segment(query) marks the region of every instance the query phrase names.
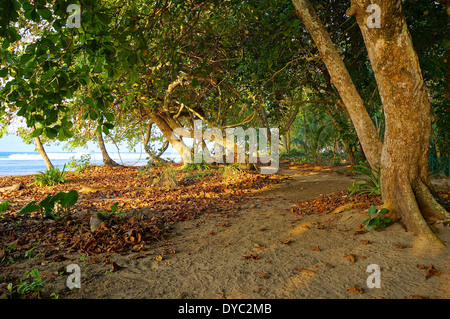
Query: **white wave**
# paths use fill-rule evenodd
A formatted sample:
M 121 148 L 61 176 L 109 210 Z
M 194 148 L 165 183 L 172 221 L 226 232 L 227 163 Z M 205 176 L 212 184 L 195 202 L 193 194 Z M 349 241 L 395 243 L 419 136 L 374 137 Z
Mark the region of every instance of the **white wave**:
M 89 153 L 77 152 L 75 153 L 47 153 L 50 160 L 80 160 L 83 156 L 90 155 L 90 162 L 102 161 L 102 157 L 101 153 Z M 109 154 L 112 159 L 119 162 L 146 161 L 147 155 L 146 153 L 125 153 L 111 152 Z M 43 160 L 40 154 L 36 153 L 14 153 L 4 158 L 0 158 L 0 161 L 41 161 Z M 168 154 L 163 155 L 164 158 L 177 158 L 177 154 Z

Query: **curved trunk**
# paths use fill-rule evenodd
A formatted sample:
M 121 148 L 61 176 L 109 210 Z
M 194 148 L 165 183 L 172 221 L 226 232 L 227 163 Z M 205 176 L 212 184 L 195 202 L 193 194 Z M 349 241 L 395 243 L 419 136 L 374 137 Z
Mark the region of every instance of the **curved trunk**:
M 101 151 L 103 162 L 105 165 L 113 167 L 120 166 L 120 165 L 110 158 L 105 146 L 103 136 L 101 131 L 96 131 L 96 136 L 99 147 Z
M 366 12 L 366 8 L 371 2 L 367 0 L 352 0 L 352 6 L 348 12 L 355 15 L 363 36 L 378 86 L 384 109 L 386 127 L 383 147 L 381 157 L 381 181 L 382 195 L 385 207 L 389 209 L 393 218 L 401 218 L 408 230 L 424 236 L 442 245 L 442 241 L 432 232 L 423 216 L 435 219 L 448 219 L 450 214 L 436 202 L 429 190 L 430 182 L 428 172 L 428 166 L 431 125 L 431 106 L 423 79 L 417 55 L 414 49 L 402 10 L 401 3 L 396 0 L 385 1 L 380 5 L 381 13 L 381 28 L 370 28 L 367 23 L 370 13 Z
M 335 47 L 328 32 L 323 25 L 310 2 L 307 0 L 292 0 L 298 15 L 303 21 L 306 27 L 309 31 L 320 53 L 322 59 L 326 66 L 331 77 L 332 82 L 338 91 L 343 102 L 350 116 L 366 156 L 372 168 L 380 166 L 382 144 L 377 131 L 365 107 L 364 103 L 357 90 L 343 61 Z
M 43 146 L 39 137 L 35 137 L 34 140 L 38 151 L 42 157 L 46 165 L 47 169 L 53 169 L 54 167 L 47 155 L 45 150 Z

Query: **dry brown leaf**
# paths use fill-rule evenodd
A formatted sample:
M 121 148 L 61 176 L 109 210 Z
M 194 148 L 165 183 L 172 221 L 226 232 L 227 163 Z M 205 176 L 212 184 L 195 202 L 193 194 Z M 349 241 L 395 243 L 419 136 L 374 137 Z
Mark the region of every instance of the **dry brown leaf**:
M 363 289 L 357 288 L 355 286 L 351 286 L 353 287 L 347 288 L 347 292 L 348 291 L 355 294 L 362 294 L 364 292 Z
M 314 251 L 318 251 L 318 252 L 322 250 L 318 247 L 311 247 L 310 249 Z
M 303 269 L 299 268 L 295 268 L 295 270 L 302 272 L 308 273 L 315 274 L 315 272 L 311 270 Z
M 395 244 L 394 247 L 400 249 L 404 249 L 405 247 L 404 246 L 399 244 Z
M 290 240 L 286 240 L 288 241 L 282 241 L 281 243 L 285 245 L 289 245 L 294 241 Z
M 127 268 L 125 267 L 119 266 L 117 263 L 113 262 L 112 263 L 112 270 L 110 271 L 114 272 L 118 271 L 124 268 Z
M 344 256 L 346 258 L 351 262 L 353 263 L 356 262 L 356 257 L 354 255 L 348 254 Z
M 373 243 L 369 240 L 361 240 L 361 244 L 362 243 L 365 245 L 371 244 Z
M 244 256 L 242 257 L 247 260 L 250 259 L 258 260 L 259 259 L 259 255 L 251 253 L 251 254 Z
M 440 275 L 440 271 L 434 268 L 433 264 L 430 264 L 430 265 L 426 272 L 425 277 L 427 279 L 433 275 L 435 276 L 439 276 Z
M 267 248 L 267 247 L 257 244 L 259 243 L 254 243 L 254 247 L 259 249 L 263 249 Z
M 163 256 L 161 255 L 159 255 L 155 257 L 155 261 L 160 262 L 163 260 Z
M 265 279 L 268 279 L 269 277 L 267 274 L 263 273 L 259 273 L 258 276 Z

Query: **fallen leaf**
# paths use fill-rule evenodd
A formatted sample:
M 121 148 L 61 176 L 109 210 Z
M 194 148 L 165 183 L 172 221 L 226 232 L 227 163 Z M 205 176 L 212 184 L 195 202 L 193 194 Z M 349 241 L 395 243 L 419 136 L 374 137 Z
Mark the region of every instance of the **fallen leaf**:
M 119 266 L 117 263 L 113 262 L 112 263 L 112 270 L 110 271 L 114 272 L 118 271 L 124 268 L 127 268 L 125 267 Z
M 365 245 L 371 244 L 373 243 L 369 240 L 361 240 L 361 244 L 362 243 Z
M 161 255 L 159 255 L 155 257 L 155 261 L 160 262 L 163 260 L 163 256 Z
M 242 257 L 247 260 L 250 259 L 258 260 L 259 259 L 259 255 L 251 253 L 251 254 L 244 256 Z
M 258 276 L 265 279 L 268 279 L 270 277 L 268 275 L 263 273 L 259 273 Z
M 348 254 L 343 257 L 347 258 L 350 262 L 354 263 L 356 261 L 356 257 L 354 255 Z
M 267 248 L 267 247 L 257 244 L 259 243 L 254 243 L 254 247 L 259 249 L 263 249 Z
M 315 272 L 311 270 L 303 269 L 299 268 L 295 268 L 295 270 L 302 272 L 308 273 L 315 274 Z
M 434 268 L 433 264 L 430 264 L 430 265 L 426 272 L 425 277 L 427 279 L 433 275 L 435 276 L 439 276 L 440 275 L 440 271 Z
M 310 249 L 314 251 L 318 251 L 318 252 L 322 250 L 318 247 L 311 247 Z
M 404 246 L 399 244 L 395 244 L 394 247 L 400 249 L 404 249 L 405 247 Z
M 421 296 L 415 295 L 411 295 L 411 299 L 428 299 L 428 298 Z
M 347 292 L 348 291 L 355 294 L 361 294 L 363 293 L 363 289 L 355 288 L 357 287 L 353 286 L 349 288 L 347 288 Z
M 294 241 L 290 240 L 286 240 L 288 241 L 282 241 L 281 243 L 285 245 L 289 245 Z

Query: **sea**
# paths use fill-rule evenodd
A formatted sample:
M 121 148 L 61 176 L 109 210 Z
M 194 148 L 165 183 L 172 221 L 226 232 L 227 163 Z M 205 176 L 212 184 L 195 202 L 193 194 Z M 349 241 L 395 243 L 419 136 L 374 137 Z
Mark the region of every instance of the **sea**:
M 0 152 L 0 176 L 25 175 L 35 174 L 47 169 L 45 164 L 41 156 L 38 152 Z M 49 152 L 47 154 L 54 166 L 61 169 L 71 161 L 74 160 L 76 161 L 82 159 L 82 157 L 88 154 L 90 155 L 90 164 L 97 165 L 102 165 L 103 163 L 101 153 L 91 152 L 73 152 Z M 119 164 L 134 166 L 141 166 L 146 165 L 148 160 L 146 153 L 134 153 L 110 152 L 109 156 Z M 177 156 L 173 154 L 162 155 L 162 158 L 167 159 L 177 160 Z M 66 167 L 66 171 L 71 170 Z

